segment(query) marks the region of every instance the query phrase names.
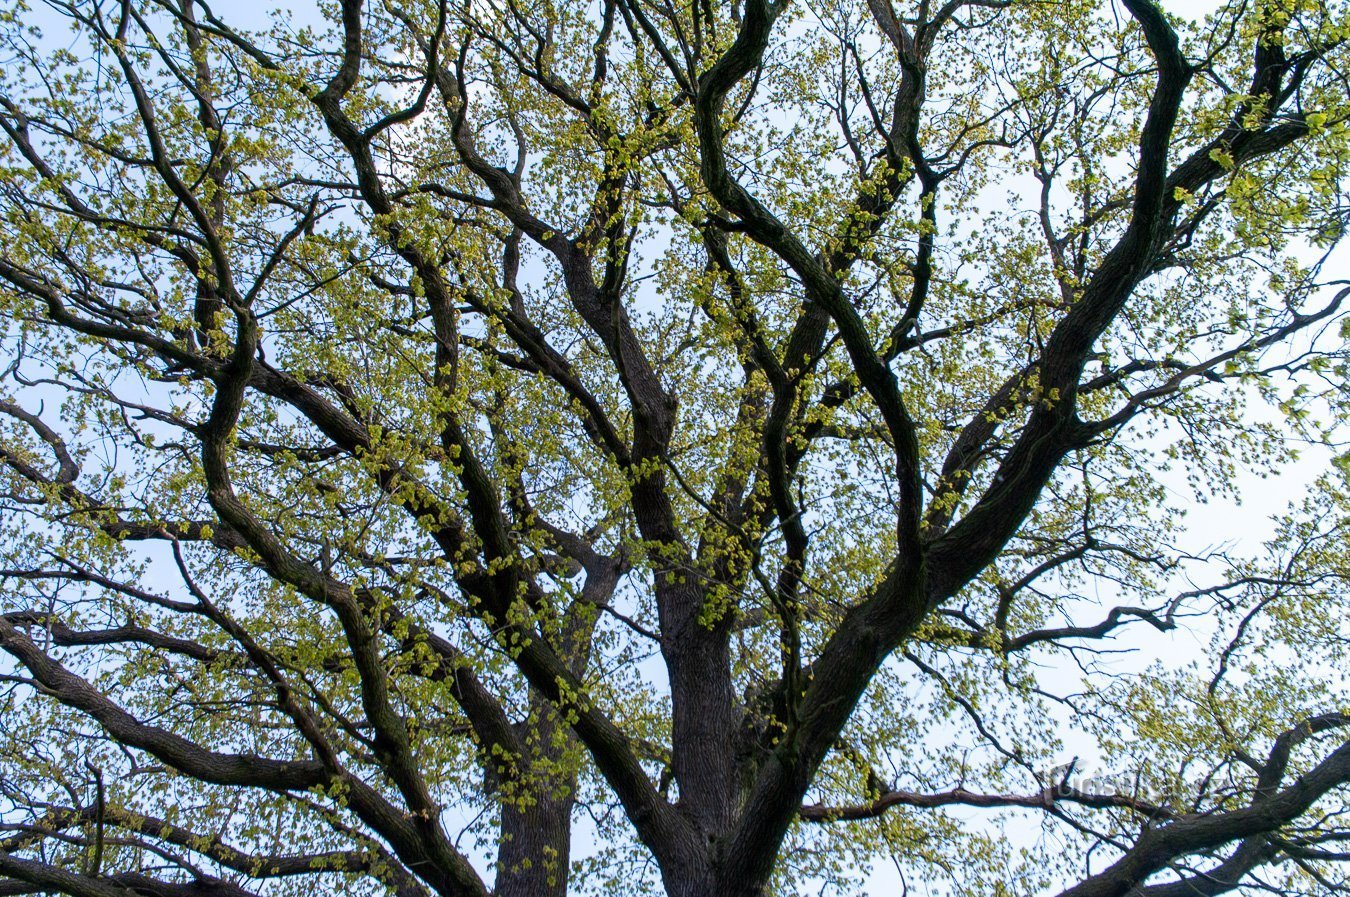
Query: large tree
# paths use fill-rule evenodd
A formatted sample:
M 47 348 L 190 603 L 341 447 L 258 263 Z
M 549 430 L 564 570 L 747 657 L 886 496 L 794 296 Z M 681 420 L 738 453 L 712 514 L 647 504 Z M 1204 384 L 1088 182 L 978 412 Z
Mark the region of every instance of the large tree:
M 1343 2 L 1232 0 L 1200 22 L 1148 0 L 798 0 L 342 0 L 274 19 L 197 0 L 10 0 L 0 20 L 0 310 L 5 322 L 0 390 L 0 674 L 0 894 L 178 895 L 665 893 L 700 897 L 848 891 L 877 863 L 924 893 L 1191 896 L 1245 888 L 1324 894 L 1347 889 L 1350 734 L 1346 671 L 1350 491 L 1334 464 L 1274 524 L 1264 545 L 1186 529 L 1187 505 L 1240 494 L 1309 445 L 1325 460 L 1341 429 L 1348 288 L 1334 276 L 1350 153 L 1350 11 Z

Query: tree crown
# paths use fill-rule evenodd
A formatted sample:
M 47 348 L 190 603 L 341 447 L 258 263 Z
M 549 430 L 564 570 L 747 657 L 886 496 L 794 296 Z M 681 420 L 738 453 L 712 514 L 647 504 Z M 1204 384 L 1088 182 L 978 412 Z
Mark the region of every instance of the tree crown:
M 1148 0 L 1052 3 L 1005 0 L 777 2 L 346 0 L 264 27 L 197 0 L 55 0 L 5 10 L 0 88 L 0 297 L 6 366 L 0 384 L 0 646 L 8 656 L 0 752 L 0 893 L 281 895 L 321 887 L 410 896 L 612 892 L 745 896 L 855 887 L 878 861 L 934 892 L 1173 896 L 1261 887 L 1302 894 L 1341 891 L 1350 759 L 1344 661 L 1347 498 L 1342 466 L 1331 465 L 1256 550 L 1196 545 L 1182 518 L 1191 502 L 1241 495 L 1307 447 L 1330 458 L 1344 412 L 1346 284 L 1333 274 L 1346 217 L 1348 8 L 1309 0 L 1230 2 L 1195 22 Z

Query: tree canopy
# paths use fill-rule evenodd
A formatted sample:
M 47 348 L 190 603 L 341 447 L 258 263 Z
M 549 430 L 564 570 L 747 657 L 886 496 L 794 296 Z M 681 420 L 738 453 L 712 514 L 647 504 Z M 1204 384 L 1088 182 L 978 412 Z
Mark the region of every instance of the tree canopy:
M 1151 0 L 589 0 L 340 0 L 272 17 L 196 0 L 7 0 L 0 18 L 0 364 L 0 894 L 184 897 L 330 893 L 515 897 L 660 893 L 681 897 L 856 893 L 874 871 L 926 894 L 1188 897 L 1233 891 L 1331 895 L 1350 883 L 1350 701 L 1346 690 L 1349 466 L 1331 462 L 1274 522 L 1265 544 L 1231 541 L 1263 525 L 1252 514 L 1198 540 L 1183 517 L 1199 501 L 1233 502 L 1299 458 L 1333 459 L 1343 432 L 1350 286 L 1336 275 L 1350 161 L 1350 10 L 1344 2 L 1229 0 L 1200 18 Z

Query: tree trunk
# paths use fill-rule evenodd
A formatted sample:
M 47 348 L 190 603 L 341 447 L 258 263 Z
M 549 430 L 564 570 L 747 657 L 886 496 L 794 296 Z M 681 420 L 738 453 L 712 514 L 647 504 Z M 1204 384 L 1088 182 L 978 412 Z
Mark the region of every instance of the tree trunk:
M 570 818 L 573 802 L 571 787 L 559 793 L 550 793 L 553 789 L 544 788 L 534 795 L 531 802 L 523 806 L 510 802 L 503 804 L 501 825 L 502 837 L 499 843 L 495 894 L 499 897 L 566 897 L 568 886 L 570 839 Z

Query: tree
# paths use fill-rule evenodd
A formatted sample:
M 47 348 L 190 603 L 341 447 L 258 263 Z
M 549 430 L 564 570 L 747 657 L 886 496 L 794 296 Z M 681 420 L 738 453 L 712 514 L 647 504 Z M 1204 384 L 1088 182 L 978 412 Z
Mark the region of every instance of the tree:
M 1334 464 L 1278 522 L 1265 549 L 1195 548 L 1181 517 L 1194 501 L 1242 494 L 1309 444 L 1324 458 L 1344 416 L 1346 286 L 1330 274 L 1347 215 L 1350 8 L 1308 0 L 1232 0 L 1199 24 L 1147 0 L 1048 3 L 1002 0 L 674 3 L 669 0 L 338 0 L 308 21 L 239 22 L 201 0 L 15 0 L 3 15 L 0 307 L 4 315 L 0 633 L 6 687 L 0 739 L 0 892 L 108 897 L 311 893 L 760 895 L 855 887 L 875 861 L 929 892 L 1181 896 L 1247 888 L 1320 895 L 1344 890 L 1350 769 L 1345 664 L 1349 490 Z M 1084 779 L 1088 759 L 1114 776 Z

